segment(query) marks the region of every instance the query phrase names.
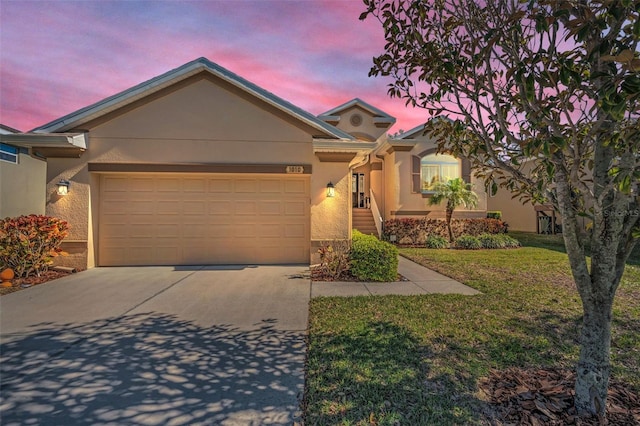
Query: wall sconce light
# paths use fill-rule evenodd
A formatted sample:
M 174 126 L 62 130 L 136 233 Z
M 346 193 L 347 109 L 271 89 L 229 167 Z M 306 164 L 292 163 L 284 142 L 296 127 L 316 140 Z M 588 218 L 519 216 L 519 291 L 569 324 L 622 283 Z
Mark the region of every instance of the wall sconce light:
M 70 182 L 67 180 L 61 179 L 57 184 L 57 194 L 63 196 L 68 194 L 69 190 Z
M 335 195 L 335 188 L 332 182 L 329 182 L 326 187 L 327 189 L 327 194 L 326 192 L 327 197 L 334 197 Z

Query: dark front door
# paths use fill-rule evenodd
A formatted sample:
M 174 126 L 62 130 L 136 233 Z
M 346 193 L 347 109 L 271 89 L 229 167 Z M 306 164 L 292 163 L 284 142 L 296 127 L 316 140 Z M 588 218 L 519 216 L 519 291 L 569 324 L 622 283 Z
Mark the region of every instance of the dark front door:
M 361 173 L 352 173 L 352 206 L 355 208 L 366 208 L 365 182 L 365 174 Z

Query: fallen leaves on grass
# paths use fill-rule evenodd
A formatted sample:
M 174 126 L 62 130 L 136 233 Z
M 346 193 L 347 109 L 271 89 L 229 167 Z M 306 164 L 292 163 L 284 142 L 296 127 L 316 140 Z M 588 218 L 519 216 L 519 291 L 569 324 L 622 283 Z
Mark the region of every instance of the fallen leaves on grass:
M 574 393 L 575 373 L 565 369 L 524 369 L 513 368 L 505 370 L 492 371 L 489 376 L 480 382 L 480 389 L 487 395 L 488 401 L 493 407 L 503 424 L 532 425 L 582 425 L 586 426 L 603 424 L 598 417 L 586 418 L 579 418 L 576 414 L 574 406 Z M 640 397 L 612 379 L 609 386 L 607 406 L 607 425 L 640 425 Z

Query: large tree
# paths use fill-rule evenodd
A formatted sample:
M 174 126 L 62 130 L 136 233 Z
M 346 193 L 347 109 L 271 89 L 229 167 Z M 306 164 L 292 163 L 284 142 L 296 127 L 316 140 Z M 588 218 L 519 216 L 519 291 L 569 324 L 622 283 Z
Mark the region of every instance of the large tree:
M 581 298 L 584 311 L 581 332 L 581 349 L 577 372 L 575 404 L 580 415 L 604 414 L 610 370 L 612 306 L 628 257 L 639 237 L 640 215 L 640 130 L 639 126 L 640 68 L 638 45 L 640 38 L 640 0 L 554 1 L 484 0 L 480 2 L 461 0 L 406 1 L 398 0 L 363 0 L 367 8 L 360 19 L 375 16 L 383 25 L 386 40 L 385 51 L 375 59 L 370 75 L 392 77 L 389 95 L 405 98 L 408 105 L 425 108 L 433 115 L 446 115 L 452 120 L 431 120 L 425 128 L 440 138 L 440 149 L 469 157 L 491 191 L 502 185 L 525 201 L 552 203 L 562 217 L 564 239 L 574 280 Z M 580 217 L 590 218 L 589 237 L 583 238 Z M 586 257 L 585 242 L 590 245 L 591 265 Z

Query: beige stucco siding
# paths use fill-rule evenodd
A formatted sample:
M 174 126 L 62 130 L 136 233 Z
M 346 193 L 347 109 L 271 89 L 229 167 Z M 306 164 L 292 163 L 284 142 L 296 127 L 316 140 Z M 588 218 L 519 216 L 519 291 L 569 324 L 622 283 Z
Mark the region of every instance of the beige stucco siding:
M 336 127 L 354 136 L 358 139 L 370 141 L 375 141 L 385 132 L 386 128 L 377 127 L 374 123 L 374 118 L 371 113 L 358 106 L 353 106 L 340 113 L 340 120 L 337 124 Z
M 93 266 L 92 261 L 96 256 L 96 231 L 99 227 L 97 209 L 100 204 L 98 186 L 95 174 L 88 171 L 87 163 L 160 163 L 243 164 L 249 172 L 252 164 L 275 164 L 308 165 L 315 163 L 312 145 L 313 130 L 272 107 L 248 96 L 236 89 L 211 77 L 192 79 L 175 87 L 83 126 L 89 133 L 88 149 L 80 159 L 49 159 L 48 193 L 54 190 L 55 182 L 62 178 L 72 181 L 70 192 L 66 197 L 49 199 L 46 208 L 48 214 L 69 220 L 72 224 L 70 239 L 87 247 L 61 261 L 81 267 Z M 311 179 L 311 197 L 320 193 L 327 183 L 322 179 Z
M 197 162 L 252 163 L 285 163 L 294 161 L 310 163 L 312 158 L 311 139 L 308 129 L 302 129 L 289 117 L 282 114 L 274 108 L 260 102 L 240 96 L 238 90 L 204 78 L 195 80 L 190 84 L 131 110 L 91 129 L 89 155 L 92 161 Z
M 385 189 L 385 218 L 420 216 L 428 215 L 428 217 L 439 218 L 444 217 L 445 204 L 433 206 L 428 204 L 428 198 L 421 193 L 413 193 L 412 157 L 417 156 L 426 151 L 436 147 L 435 141 L 423 140 L 418 142 L 410 151 L 398 150 L 393 150 L 384 157 Z M 476 208 L 469 209 L 459 208 L 453 213 L 457 217 L 486 217 L 487 199 L 483 182 L 471 174 L 471 182 L 478 197 L 478 204 Z
M 324 241 L 349 239 L 351 235 L 350 223 L 351 199 L 351 177 L 348 162 L 321 162 L 316 158 L 313 163 L 314 171 L 311 180 L 311 232 L 312 248 Z M 335 187 L 335 197 L 327 197 L 326 186 L 330 181 Z
M 500 211 L 502 215 L 502 219 L 509 224 L 509 230 L 529 232 L 536 232 L 536 214 L 534 206 L 530 203 L 523 203 L 516 198 L 512 198 L 513 194 L 504 188 L 500 188 L 495 195 L 488 198 L 488 211 Z
M 11 217 L 33 214 L 45 214 L 45 190 L 47 165 L 45 161 L 34 158 L 26 154 L 21 153 L 18 157 L 18 165 L 0 160 L 0 218 Z

